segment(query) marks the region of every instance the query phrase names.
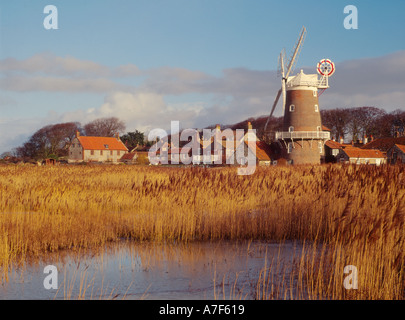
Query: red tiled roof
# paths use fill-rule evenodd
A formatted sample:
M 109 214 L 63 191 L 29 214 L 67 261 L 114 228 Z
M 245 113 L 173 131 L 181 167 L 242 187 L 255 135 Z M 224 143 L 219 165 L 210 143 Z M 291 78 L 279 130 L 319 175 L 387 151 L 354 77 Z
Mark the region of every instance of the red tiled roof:
M 270 156 L 271 154 L 271 150 L 269 145 L 262 141 L 256 141 L 256 158 L 261 161 L 269 161 L 271 160 Z M 244 142 L 248 145 L 249 145 L 247 141 Z
M 363 149 L 377 149 L 384 152 L 388 151 L 391 148 L 396 144 L 405 145 L 405 137 L 396 137 L 398 138 L 391 137 L 388 137 L 384 138 L 379 138 L 372 141 L 368 143 L 361 147 Z
M 270 157 L 271 152 L 270 147 L 269 145 L 262 141 L 256 141 L 256 157 L 260 160 L 270 161 L 271 160 Z
M 103 137 L 83 136 L 79 136 L 78 138 L 80 143 L 85 150 L 121 150 L 126 151 L 128 150 L 121 140 L 116 139 L 118 138 L 110 137 Z
M 124 154 L 121 158 L 121 160 L 133 160 L 136 154 L 135 152 L 132 152 Z
M 400 149 L 404 154 L 405 152 L 405 145 L 395 144 L 396 147 Z
M 322 126 L 322 131 L 329 131 L 330 133 L 331 129 L 323 125 Z
M 352 148 L 348 148 L 344 149 L 344 152 L 351 158 L 385 158 L 383 153 L 379 150 L 367 149 L 362 149 L 354 147 L 350 147 Z
M 329 141 L 326 141 L 325 145 L 332 149 L 338 149 L 342 148 L 342 144 L 341 144 L 338 142 L 331 140 L 327 140 Z

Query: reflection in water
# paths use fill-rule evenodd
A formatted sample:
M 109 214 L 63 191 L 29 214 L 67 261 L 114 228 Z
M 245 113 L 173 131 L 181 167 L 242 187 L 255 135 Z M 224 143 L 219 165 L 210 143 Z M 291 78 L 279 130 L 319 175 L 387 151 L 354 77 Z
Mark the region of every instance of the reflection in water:
M 299 260 L 303 245 L 292 242 L 279 243 L 251 242 L 201 242 L 182 244 L 139 243 L 123 241 L 94 252 L 73 253 L 68 251 L 48 256 L 40 261 L 30 262 L 23 266 L 13 267 L 8 282 L 3 282 L 0 288 L 0 299 L 138 299 L 252 299 L 258 296 L 258 282 L 267 277 L 272 287 L 278 288 L 278 295 L 274 298 L 288 299 L 292 293 L 290 281 L 295 281 L 291 272 L 293 267 Z M 58 272 L 58 289 L 45 290 L 43 283 L 46 276 L 43 272 L 45 265 L 56 265 Z

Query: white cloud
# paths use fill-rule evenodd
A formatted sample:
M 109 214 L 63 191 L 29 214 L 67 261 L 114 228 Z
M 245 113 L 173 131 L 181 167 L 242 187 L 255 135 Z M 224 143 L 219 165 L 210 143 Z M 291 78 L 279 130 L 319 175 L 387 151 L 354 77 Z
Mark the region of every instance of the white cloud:
M 158 94 L 146 92 L 138 92 L 134 93 L 124 92 L 114 92 L 107 95 L 103 104 L 99 107 L 65 113 L 59 116 L 59 122 L 76 121 L 79 119 L 84 124 L 95 119 L 103 117 L 116 117 L 125 121 L 128 132 L 136 130 L 147 131 L 156 128 L 161 128 L 166 129 L 170 128 L 171 121 L 180 121 L 181 126 L 188 127 L 195 125 L 195 121 L 203 111 L 204 107 L 203 103 L 185 104 L 169 104 L 165 102 L 163 96 Z
M 261 71 L 242 68 L 224 69 L 222 76 L 213 76 L 200 71 L 168 67 L 145 70 L 140 70 L 133 64 L 108 67 L 89 61 L 81 60 L 71 57 L 59 57 L 43 54 L 21 61 L 10 59 L 0 61 L 0 87 L 6 91 L 9 103 L 17 98 L 10 93 L 27 94 L 38 91 L 67 93 L 66 98 L 75 93 L 88 93 L 103 94 L 104 102 L 97 107 L 83 108 L 81 110 L 50 114 L 47 118 L 26 120 L 22 118 L 18 120 L 3 119 L 0 134 L 13 138 L 31 134 L 42 126 L 51 123 L 70 121 L 79 121 L 84 124 L 99 117 L 115 116 L 125 121 L 128 130 L 140 130 L 145 131 L 155 128 L 169 129 L 171 121 L 179 121 L 182 128 L 200 128 L 217 123 L 230 124 L 252 117 L 268 114 L 280 85 L 280 78 L 276 77 L 276 71 Z M 342 107 L 375 106 L 390 111 L 400 108 L 404 109 L 405 99 L 405 51 L 400 51 L 387 56 L 340 62 L 336 66 L 336 72 L 330 80 L 330 87 L 320 98 L 320 105 L 322 109 Z M 132 77 L 139 82 L 135 85 L 125 85 L 115 80 L 122 77 Z M 168 103 L 166 98 L 176 96 L 176 103 Z M 275 115 L 281 115 L 281 104 L 279 104 Z M 314 73 L 313 69 L 304 68 L 306 73 Z M 194 93 L 198 98 L 189 99 Z M 0 144 L 0 152 L 6 146 Z M 7 104 L 7 100 L 0 104 Z
M 167 104 L 164 100 L 163 96 L 158 94 L 145 92 L 127 93 L 129 92 L 116 92 L 107 96 L 103 105 L 98 109 L 93 112 L 92 117 L 106 117 L 115 116 L 126 121 L 127 129 L 132 130 L 136 129 L 145 131 L 155 128 L 161 128 L 166 129 L 170 127 L 171 121 L 180 121 L 181 124 L 187 127 L 194 125 L 195 120 L 203 109 L 201 105 L 186 104 L 186 105 Z
M 0 61 L 0 89 L 13 92 L 36 92 L 40 91 L 49 92 L 76 92 L 105 93 L 115 90 L 127 90 L 128 87 L 112 79 L 129 77 L 141 75 L 141 72 L 138 67 L 132 64 L 122 65 L 115 67 L 109 67 L 87 60 L 81 60 L 70 56 L 60 57 L 47 53 L 41 53 L 24 60 L 19 60 L 12 58 L 8 58 Z
M 321 98 L 321 102 L 329 108 L 348 107 L 373 106 L 384 109 L 389 112 L 399 108 L 405 109 L 404 91 L 405 85 L 405 51 L 399 51 L 386 56 L 353 60 L 342 62 L 336 65 L 336 72 L 329 81 L 330 87 Z
M 106 67 L 91 61 L 82 60 L 69 56 L 63 57 L 59 57 L 49 53 L 41 53 L 24 60 L 19 60 L 12 58 L 5 59 L 0 62 L 0 72 L 18 72 L 28 74 L 39 73 L 53 75 L 86 75 L 105 76 L 109 74 L 109 68 Z
M 106 78 L 80 79 L 75 79 L 63 77 L 55 77 L 43 76 L 27 77 L 18 75 L 0 79 L 0 87 L 4 90 L 18 92 L 37 92 L 41 91 L 50 92 L 84 93 L 105 93 L 113 90 L 122 89 L 126 87 L 111 80 Z
M 42 74 L 54 76 L 85 77 L 122 77 L 138 75 L 140 71 L 138 67 L 132 64 L 129 64 L 116 67 L 110 67 L 99 64 L 89 60 L 83 60 L 70 56 L 60 57 L 50 53 L 40 53 L 24 60 L 18 60 L 14 58 L 8 58 L 0 61 L 0 72 L 7 73 L 16 73 L 28 75 L 33 74 Z

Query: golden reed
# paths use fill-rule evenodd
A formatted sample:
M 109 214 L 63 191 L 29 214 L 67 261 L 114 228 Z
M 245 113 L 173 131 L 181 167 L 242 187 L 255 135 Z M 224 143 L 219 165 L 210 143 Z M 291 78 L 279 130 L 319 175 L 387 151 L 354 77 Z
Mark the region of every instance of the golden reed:
M 257 168 L 252 176 L 238 176 L 235 168 L 188 168 L 108 165 L 104 166 L 78 166 L 49 167 L 0 166 L 0 265 L 5 275 L 13 264 L 30 257 L 36 257 L 63 249 L 97 248 L 107 243 L 125 238 L 140 241 L 151 241 L 240 240 L 245 239 L 268 240 L 306 240 L 308 253 L 312 252 L 311 246 L 324 249 L 304 256 L 299 263 L 298 284 L 309 299 L 404 299 L 405 227 L 405 166 L 377 166 L 331 165 Z M 358 267 L 359 290 L 345 290 L 342 285 L 344 265 L 354 265 Z M 261 280 L 258 284 L 261 294 L 255 298 L 266 299 L 273 295 L 266 289 L 266 282 Z

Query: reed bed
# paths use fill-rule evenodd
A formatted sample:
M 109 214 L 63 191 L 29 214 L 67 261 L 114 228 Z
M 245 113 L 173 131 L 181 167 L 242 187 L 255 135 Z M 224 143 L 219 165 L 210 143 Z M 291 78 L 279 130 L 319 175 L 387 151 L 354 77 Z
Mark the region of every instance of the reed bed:
M 132 166 L 88 166 L 49 167 L 0 166 L 0 264 L 5 278 L 12 265 L 29 258 L 36 257 L 63 249 L 76 250 L 101 247 L 108 242 L 120 240 L 183 242 L 213 240 L 299 240 L 307 242 L 306 253 L 296 266 L 295 282 L 298 287 L 293 298 L 324 299 L 403 299 L 405 287 L 405 187 L 404 166 L 376 166 L 333 165 L 257 168 L 252 176 L 238 176 L 235 168 L 187 168 Z M 358 268 L 359 290 L 346 290 L 343 286 L 343 270 L 346 265 L 353 265 Z M 264 269 L 257 284 L 258 299 L 272 298 Z

